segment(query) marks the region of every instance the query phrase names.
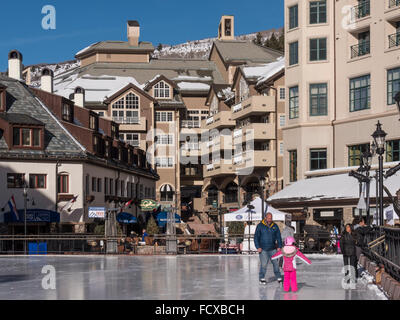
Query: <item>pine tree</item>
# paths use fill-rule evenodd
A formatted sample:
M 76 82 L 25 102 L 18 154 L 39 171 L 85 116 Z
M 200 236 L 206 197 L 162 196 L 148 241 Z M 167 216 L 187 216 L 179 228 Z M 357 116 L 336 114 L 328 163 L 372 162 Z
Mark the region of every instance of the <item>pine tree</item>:
M 152 215 L 148 221 L 146 230 L 149 235 L 159 234 L 159 229 L 153 217 Z
M 260 32 L 259 31 L 256 35 L 256 37 L 253 41 L 254 43 L 258 45 L 262 45 L 262 36 Z
M 161 43 L 159 43 L 157 47 L 157 49 L 160 53 L 163 47 Z

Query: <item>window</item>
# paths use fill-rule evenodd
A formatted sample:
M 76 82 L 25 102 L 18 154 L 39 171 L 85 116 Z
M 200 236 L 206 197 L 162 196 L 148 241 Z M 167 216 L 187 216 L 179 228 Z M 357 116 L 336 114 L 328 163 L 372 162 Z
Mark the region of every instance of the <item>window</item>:
M 290 178 L 290 182 L 294 182 L 297 181 L 297 150 L 293 150 L 289 151 L 289 160 Z
M 284 115 L 280 115 L 280 127 L 284 127 L 285 125 L 286 120 L 286 116 Z
M 327 150 L 325 149 L 311 149 L 310 152 L 310 170 L 315 170 L 326 169 L 327 167 Z
M 310 24 L 314 24 L 325 23 L 327 22 L 327 13 L 326 0 L 321 0 L 323 1 L 314 1 L 310 2 Z
M 156 138 L 156 144 L 165 145 L 172 145 L 173 143 L 173 135 L 157 135 Z
M 10 188 L 23 188 L 25 184 L 25 174 L 12 173 L 8 173 L 10 174 L 7 174 L 7 187 Z
M 138 96 L 134 95 L 133 93 L 129 93 L 126 97 L 126 106 L 125 104 L 126 109 L 139 109 L 139 100 Z
M 169 98 L 170 96 L 170 86 L 166 83 L 163 81 L 161 81 L 155 85 L 154 88 L 154 97 L 157 98 Z
M 298 5 L 296 5 L 289 8 L 289 29 L 292 29 L 298 27 Z
M 104 112 L 98 112 L 99 117 L 104 117 Z
M 155 158 L 156 162 L 156 167 L 165 168 L 172 168 L 174 164 L 173 163 L 173 158 L 171 157 L 157 157 Z
M 368 151 L 369 145 L 370 144 L 362 144 L 358 145 L 350 146 L 348 148 L 349 155 L 348 160 L 349 166 L 358 166 L 361 164 L 362 158 L 362 154 L 367 151 Z
M 109 183 L 110 189 L 109 187 L 110 193 L 108 194 L 112 195 L 116 195 L 114 193 L 114 181 L 115 180 L 111 179 L 110 178 Z
M 284 145 L 282 141 L 280 144 L 280 155 L 283 155 L 284 153 Z
M 72 106 L 71 106 L 67 104 L 63 104 L 62 109 L 62 119 L 65 121 L 72 122 Z
M 97 131 L 98 131 L 99 123 L 98 117 L 94 115 L 90 115 L 90 129 Z
M 394 97 L 396 93 L 400 91 L 400 68 L 398 68 L 394 69 L 388 70 L 387 75 L 387 105 L 391 105 L 395 104 Z
M 310 116 L 320 116 L 327 115 L 327 85 L 326 83 L 324 84 L 311 84 L 310 87 Z
M 310 39 L 310 61 L 317 61 L 326 60 L 327 58 L 327 39 L 325 38 L 320 38 L 316 39 Z
M 109 180 L 108 178 L 104 178 L 104 193 L 105 195 L 109 195 Z
M 289 117 L 290 119 L 294 119 L 299 117 L 299 101 L 298 90 L 298 86 L 296 86 L 289 89 Z
M 139 146 L 139 134 L 128 133 L 124 136 L 126 137 L 125 140 L 122 136 L 122 140 L 123 138 L 125 142 L 133 146 Z
M 174 192 L 173 191 L 172 186 L 168 185 L 163 185 L 160 190 L 161 196 L 161 201 L 173 201 Z
M 40 147 L 41 145 L 41 129 L 21 128 L 15 128 L 14 126 L 13 131 L 13 146 L 26 147 Z
M 371 32 L 367 31 L 358 34 L 358 44 L 356 45 L 351 46 L 351 57 L 352 59 L 358 57 L 363 56 L 370 53 L 370 33 Z
M 92 191 L 95 192 L 97 191 L 97 178 L 93 177 L 92 178 Z
M 400 140 L 393 140 L 391 141 L 387 141 L 386 144 L 386 160 L 387 162 L 400 161 Z
M 69 176 L 64 174 L 60 175 L 59 174 L 57 181 L 57 185 L 58 193 L 62 193 L 66 194 L 69 193 Z
M 370 75 L 366 75 L 361 77 L 350 79 L 350 112 L 357 111 L 370 108 Z
M 280 100 L 285 100 L 285 95 L 286 91 L 285 93 L 285 88 L 280 88 L 280 92 L 279 90 L 280 94 L 279 98 L 280 96 Z
M 46 187 L 46 175 L 44 174 L 30 174 L 29 177 L 29 188 L 36 189 L 45 189 Z
M 89 175 L 86 175 L 86 176 L 85 180 L 86 178 L 85 185 L 85 189 L 87 196 L 90 192 L 90 179 Z
M 172 122 L 173 120 L 173 112 L 156 112 L 156 121 L 159 122 Z
M 124 197 L 125 195 L 125 183 L 124 181 L 120 181 L 121 187 L 120 185 L 121 191 L 121 197 Z
M 134 124 L 139 124 L 139 97 L 132 93 L 128 93 L 125 97 L 120 99 L 113 104 L 112 105 L 112 114 L 113 120 L 119 123 Z
M 299 63 L 298 56 L 298 42 L 294 42 L 289 44 L 289 65 L 294 65 Z

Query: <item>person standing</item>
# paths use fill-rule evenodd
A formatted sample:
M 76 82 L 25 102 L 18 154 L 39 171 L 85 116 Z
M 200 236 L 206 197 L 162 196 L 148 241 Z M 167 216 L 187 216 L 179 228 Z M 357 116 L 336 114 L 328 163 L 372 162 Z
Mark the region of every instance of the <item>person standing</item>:
M 351 224 L 347 224 L 345 227 L 345 230 L 341 238 L 341 251 L 342 251 L 345 270 L 345 275 L 347 275 L 347 270 L 350 270 L 350 277 L 351 283 L 355 283 L 355 278 L 358 278 L 357 266 L 356 247 L 356 236 L 352 229 Z
M 272 220 L 272 215 L 269 211 L 266 216 L 257 226 L 254 237 L 254 243 L 256 248 L 259 254 L 260 261 L 260 265 L 259 278 L 260 284 L 266 284 L 265 277 L 269 260 L 272 263 L 275 277 L 278 282 L 282 282 L 282 277 L 279 268 L 278 261 L 274 260 L 270 260 L 272 256 L 277 253 L 277 250 L 280 251 L 282 247 L 282 241 L 280 232 L 279 228 Z
M 295 233 L 293 228 L 291 225 L 291 224 L 290 220 L 286 220 L 288 221 L 285 221 L 285 226 L 281 234 L 282 242 L 284 245 L 286 238 L 290 237 L 293 238 L 294 238 L 294 233 Z M 279 267 L 282 268 L 283 264 L 283 257 L 279 258 Z

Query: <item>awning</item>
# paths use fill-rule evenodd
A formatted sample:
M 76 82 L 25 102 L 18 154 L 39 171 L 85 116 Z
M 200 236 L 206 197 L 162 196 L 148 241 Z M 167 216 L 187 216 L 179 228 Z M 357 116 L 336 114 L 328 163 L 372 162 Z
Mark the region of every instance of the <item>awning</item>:
M 164 185 L 161 189 L 161 192 L 173 192 L 173 191 L 172 187 L 168 184 Z
M 164 212 L 160 212 L 157 216 L 157 220 L 158 226 L 163 227 L 167 224 L 168 214 L 168 212 L 162 211 Z M 177 214 L 175 214 L 175 223 L 180 223 L 181 221 L 181 217 Z
M 119 223 L 128 224 L 133 224 L 137 223 L 137 218 L 132 215 L 132 214 L 126 212 L 122 212 L 118 214 L 116 218 Z
M 27 209 L 26 214 L 26 223 L 36 223 L 43 222 L 50 223 L 54 222 L 55 223 L 60 222 L 60 214 L 54 211 L 41 209 Z M 25 219 L 24 218 L 24 209 L 17 210 L 18 218 L 11 212 L 6 212 L 4 215 L 4 223 L 24 223 Z

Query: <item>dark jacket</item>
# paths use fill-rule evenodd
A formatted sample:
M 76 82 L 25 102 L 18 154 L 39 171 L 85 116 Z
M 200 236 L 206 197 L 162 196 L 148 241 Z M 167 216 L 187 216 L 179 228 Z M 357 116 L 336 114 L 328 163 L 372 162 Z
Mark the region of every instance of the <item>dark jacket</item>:
M 348 232 L 344 232 L 340 240 L 340 244 L 341 250 L 343 255 L 348 256 L 355 256 L 356 254 L 356 247 L 355 249 L 356 243 L 356 237 L 354 233 L 350 234 Z
M 356 236 L 356 245 L 359 247 L 363 248 L 367 246 L 366 237 L 366 235 L 369 231 L 370 233 L 371 227 L 369 226 L 365 226 L 361 227 L 361 226 L 355 230 Z
M 265 251 L 275 250 L 277 247 L 282 248 L 282 243 L 281 236 L 279 228 L 275 223 L 271 223 L 269 227 L 261 221 L 257 226 L 254 237 L 254 242 L 257 249 L 261 248 Z

